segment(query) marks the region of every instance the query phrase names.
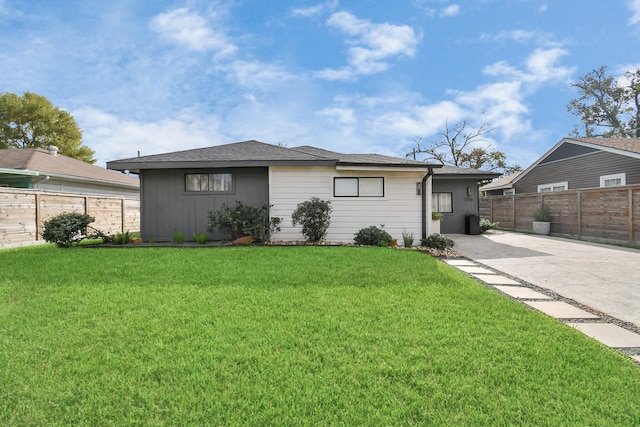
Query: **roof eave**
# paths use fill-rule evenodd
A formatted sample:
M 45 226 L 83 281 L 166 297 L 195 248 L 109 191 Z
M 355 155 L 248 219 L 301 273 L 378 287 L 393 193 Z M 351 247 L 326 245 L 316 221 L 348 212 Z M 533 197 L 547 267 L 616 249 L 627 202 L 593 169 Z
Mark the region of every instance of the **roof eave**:
M 127 170 L 132 172 L 136 172 L 147 169 L 194 169 L 217 168 L 256 167 L 283 166 L 335 166 L 336 160 L 235 160 L 213 161 L 200 160 L 198 161 L 161 161 L 147 162 L 125 161 L 115 161 L 107 162 L 107 169 L 123 171 Z

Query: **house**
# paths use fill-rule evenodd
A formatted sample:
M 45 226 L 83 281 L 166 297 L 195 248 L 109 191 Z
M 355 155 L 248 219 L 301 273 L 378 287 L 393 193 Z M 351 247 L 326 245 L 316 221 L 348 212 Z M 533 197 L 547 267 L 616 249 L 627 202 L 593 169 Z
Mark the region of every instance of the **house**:
M 47 150 L 38 148 L 34 149 L 0 149 L 0 187 L 35 189 L 44 191 L 86 194 L 139 196 L 139 180 L 133 177 L 86 163 L 57 153 L 57 148 L 52 146 Z
M 281 231 L 273 236 L 273 240 L 293 241 L 303 239 L 301 228 L 292 226 L 291 215 L 298 204 L 313 197 L 331 201 L 333 210 L 327 237 L 328 241 L 351 242 L 356 232 L 364 227 L 384 225 L 384 229 L 400 242 L 404 231 L 425 237 L 434 230 L 431 220 L 431 188 L 435 180 L 434 173 L 442 165 L 375 154 L 344 154 L 308 146 L 288 148 L 252 140 L 211 147 L 111 161 L 106 164 L 109 169 L 133 171 L 141 175 L 141 229 L 143 238 L 158 241 L 171 240 L 174 231 L 182 232 L 186 236 L 205 231 L 209 211 L 220 209 L 223 205 L 234 206 L 237 200 L 252 206 L 272 205 L 270 215 L 282 218 Z M 219 231 L 210 234 L 211 239 L 220 239 L 224 237 Z
M 517 194 L 560 191 L 591 188 L 640 184 L 640 140 L 629 138 L 564 138 L 528 168 L 510 179 L 491 183 L 480 189 L 490 195 Z
M 480 186 L 481 196 L 511 195 L 515 194 L 515 191 L 513 187 L 513 182 L 517 177 L 521 175 L 523 171 L 518 171 L 508 175 L 500 177 L 487 184 Z
M 449 166 L 444 166 L 434 170 L 432 193 L 432 207 L 433 211 L 442 213 L 443 217 L 440 226 L 440 232 L 444 234 L 462 234 L 469 231 L 468 220 L 479 221 L 479 184 L 484 181 L 496 178 L 500 174 L 496 172 L 491 172 L 468 168 Z M 475 219 L 469 217 L 476 217 Z

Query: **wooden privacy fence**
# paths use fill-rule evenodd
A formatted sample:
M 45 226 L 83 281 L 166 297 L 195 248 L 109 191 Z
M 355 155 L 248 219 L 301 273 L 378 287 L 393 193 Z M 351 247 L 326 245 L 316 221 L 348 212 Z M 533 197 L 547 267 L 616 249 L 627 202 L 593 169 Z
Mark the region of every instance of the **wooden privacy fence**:
M 492 196 L 480 199 L 480 216 L 494 222 L 499 222 L 500 228 L 511 229 L 519 231 L 532 231 L 533 215 L 535 210 L 544 203 L 549 207 L 552 213 L 551 233 L 606 241 L 632 243 L 640 243 L 640 185 L 565 191 L 559 192 L 525 194 L 505 196 Z
M 140 203 L 138 198 L 87 194 L 65 193 L 54 193 L 35 190 L 8 188 L 0 189 L 0 246 L 10 244 L 34 242 L 42 239 L 41 234 L 43 223 L 49 219 L 59 214 L 72 212 L 85 213 L 95 218 L 91 226 L 107 234 L 123 232 L 128 230 L 132 232 L 140 230 Z

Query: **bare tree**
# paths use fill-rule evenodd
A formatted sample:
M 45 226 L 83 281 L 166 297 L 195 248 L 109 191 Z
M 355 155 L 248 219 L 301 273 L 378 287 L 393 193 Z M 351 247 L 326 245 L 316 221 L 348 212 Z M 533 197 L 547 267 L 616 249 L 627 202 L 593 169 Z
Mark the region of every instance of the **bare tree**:
M 466 120 L 452 126 L 446 121 L 444 132 L 439 133 L 443 138 L 437 142 L 430 142 L 428 146 L 424 146 L 422 138 L 414 138 L 415 147 L 405 156 L 417 160 L 420 156 L 426 160 L 434 160 L 446 165 L 495 171 L 500 170 L 504 173 L 508 173 L 521 170 L 520 166 L 516 165 L 508 166 L 506 162 L 506 155 L 500 151 L 492 151 L 490 147 L 478 147 L 477 143 L 486 141 L 484 136 L 491 132 L 492 128 L 486 122 L 477 128 L 472 128 Z

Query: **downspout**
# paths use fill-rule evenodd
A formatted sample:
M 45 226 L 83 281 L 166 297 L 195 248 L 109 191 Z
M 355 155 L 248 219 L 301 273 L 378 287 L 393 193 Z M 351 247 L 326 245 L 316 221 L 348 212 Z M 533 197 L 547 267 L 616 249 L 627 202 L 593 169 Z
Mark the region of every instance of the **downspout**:
M 433 176 L 433 167 L 428 165 L 428 173 L 423 177 L 421 182 L 422 204 L 422 240 L 425 240 L 427 237 L 427 219 L 428 221 L 427 214 L 428 216 L 427 207 L 427 182 L 430 177 Z

